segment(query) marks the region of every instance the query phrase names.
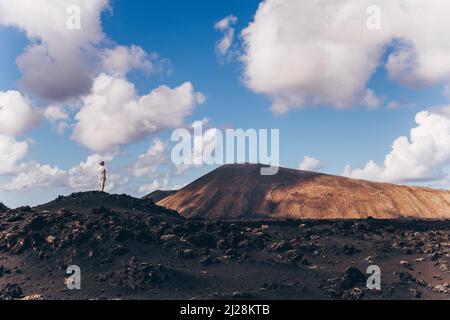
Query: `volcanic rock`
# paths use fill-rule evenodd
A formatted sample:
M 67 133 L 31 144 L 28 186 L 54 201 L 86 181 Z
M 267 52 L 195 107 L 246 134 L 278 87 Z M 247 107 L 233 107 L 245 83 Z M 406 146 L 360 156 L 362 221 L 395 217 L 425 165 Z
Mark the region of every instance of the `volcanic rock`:
M 188 236 L 186 240 L 194 245 L 198 247 L 207 248 L 214 248 L 218 245 L 215 239 L 211 234 L 204 232 L 198 232 Z
M 10 209 L 2 203 L 0 201 L 0 212 L 6 212 Z
M 364 283 L 366 280 L 366 275 L 361 272 L 358 268 L 351 266 L 353 267 L 349 267 L 344 271 L 340 285 L 341 289 L 348 289 L 353 288 L 358 285 Z
M 0 300 L 8 300 L 15 299 L 19 298 L 23 296 L 23 293 L 22 289 L 19 285 L 15 284 L 8 283 L 0 288 Z

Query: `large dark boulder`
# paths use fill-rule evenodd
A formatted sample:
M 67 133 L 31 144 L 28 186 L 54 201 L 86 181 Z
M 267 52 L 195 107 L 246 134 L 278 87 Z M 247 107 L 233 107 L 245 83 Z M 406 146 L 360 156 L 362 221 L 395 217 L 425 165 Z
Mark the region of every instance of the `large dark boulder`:
M 341 289 L 350 289 L 362 284 L 366 281 L 366 275 L 359 270 L 358 268 L 352 266 L 347 268 L 344 272 L 342 277 L 342 281 L 340 284 Z
M 188 241 L 194 245 L 198 247 L 207 248 L 215 248 L 217 247 L 217 243 L 215 239 L 211 234 L 204 232 L 199 232 L 193 234 L 188 237 L 187 238 Z

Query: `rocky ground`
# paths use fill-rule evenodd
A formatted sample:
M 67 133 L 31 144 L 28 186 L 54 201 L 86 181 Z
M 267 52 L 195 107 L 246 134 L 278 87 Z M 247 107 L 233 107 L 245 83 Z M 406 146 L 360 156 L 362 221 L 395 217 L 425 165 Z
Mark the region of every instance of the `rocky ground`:
M 446 299 L 450 298 L 450 221 L 382 220 L 371 219 L 352 221 L 247 221 L 235 222 L 186 220 L 175 213 L 156 206 L 151 201 L 94 192 L 74 195 L 56 200 L 48 205 L 17 210 L 0 210 L 0 299 Z M 65 270 L 70 265 L 79 265 L 82 274 L 81 290 L 68 290 L 65 284 Z M 379 265 L 382 273 L 381 290 L 366 289 L 366 268 L 373 264 Z

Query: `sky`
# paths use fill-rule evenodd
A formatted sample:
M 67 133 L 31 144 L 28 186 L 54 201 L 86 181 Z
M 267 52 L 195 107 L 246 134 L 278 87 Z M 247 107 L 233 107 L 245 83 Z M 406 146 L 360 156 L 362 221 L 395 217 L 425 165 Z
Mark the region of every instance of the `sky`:
M 174 165 L 170 153 L 176 142 L 170 140 L 173 130 L 184 128 L 191 130 L 194 122 L 202 120 L 204 131 L 208 128 L 279 129 L 280 166 L 347 176 L 354 178 L 448 189 L 450 185 L 450 41 L 441 36 L 449 30 L 450 2 L 442 0 L 425 3 L 420 0 L 307 0 L 220 0 L 214 1 L 126 0 L 0 0 L 0 201 L 11 207 L 44 203 L 61 194 L 96 189 L 98 161 L 107 161 L 107 192 L 142 196 L 156 189 L 177 189 L 217 167 L 217 165 Z

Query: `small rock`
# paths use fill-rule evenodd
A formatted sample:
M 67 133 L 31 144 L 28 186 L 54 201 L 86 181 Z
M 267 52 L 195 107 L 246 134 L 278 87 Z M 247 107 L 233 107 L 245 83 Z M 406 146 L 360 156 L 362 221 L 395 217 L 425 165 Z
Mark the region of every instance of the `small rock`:
M 36 216 L 38 217 L 35 217 L 31 220 L 30 225 L 31 230 L 35 231 L 38 230 L 42 229 L 46 224 L 46 222 L 44 218 L 40 216 Z
M 216 259 L 212 257 L 209 255 L 202 257 L 199 262 L 203 265 L 206 266 L 210 265 L 216 262 Z
M 402 260 L 401 262 L 400 260 L 400 265 L 404 267 L 405 268 L 412 269 L 412 267 L 410 263 L 408 261 Z
M 54 236 L 50 235 L 46 237 L 46 242 L 49 244 L 53 244 L 56 238 Z
M 111 249 L 111 254 L 115 255 L 116 256 L 120 256 L 125 254 L 129 251 L 128 248 L 119 244 L 118 245 L 114 245 Z
M 416 298 L 421 298 L 422 294 L 421 292 L 413 288 L 410 288 L 410 292 L 413 297 Z
M 227 244 L 225 240 L 222 239 L 218 241 L 217 244 L 217 249 L 222 250 L 224 250 L 228 248 Z
M 191 259 L 195 258 L 195 254 L 193 250 L 189 249 L 179 249 L 177 252 L 178 257 L 185 259 Z
M 361 289 L 356 287 L 352 289 L 348 294 L 343 296 L 343 298 L 346 298 L 352 300 L 359 300 L 363 297 L 364 293 L 365 292 Z
M 15 299 L 22 297 L 23 293 L 22 288 L 18 285 L 9 283 L 5 285 L 0 289 L 0 299 L 8 300 Z
M 3 266 L 0 266 L 0 278 L 4 276 L 6 274 L 10 274 L 11 272 L 10 270 Z
M 217 247 L 217 243 L 215 239 L 211 234 L 204 232 L 198 232 L 188 237 L 188 241 L 197 247 L 205 248 L 215 248 Z
M 32 295 L 28 295 L 22 298 L 21 300 L 33 300 L 37 301 L 39 300 L 43 300 L 43 298 L 41 294 L 30 294 Z
M 413 276 L 410 273 L 406 272 L 400 272 L 398 275 L 399 279 L 401 283 L 406 284 L 415 280 Z
M 172 241 L 176 239 L 176 235 L 174 234 L 166 234 L 168 235 L 164 235 L 160 237 L 160 240 L 165 241 Z
M 234 291 L 236 292 L 232 292 L 234 293 L 232 294 L 234 298 L 245 299 L 249 298 L 250 296 L 251 298 L 251 294 L 247 292 L 246 292 Z
M 354 246 L 343 245 L 342 250 L 343 248 L 343 253 L 346 255 L 352 255 L 356 253 L 360 252 L 360 250 L 355 248 Z
M 129 230 L 120 229 L 116 234 L 114 237 L 115 242 L 116 241 L 121 241 L 119 242 L 130 240 L 132 236 L 131 232 L 127 231 Z

